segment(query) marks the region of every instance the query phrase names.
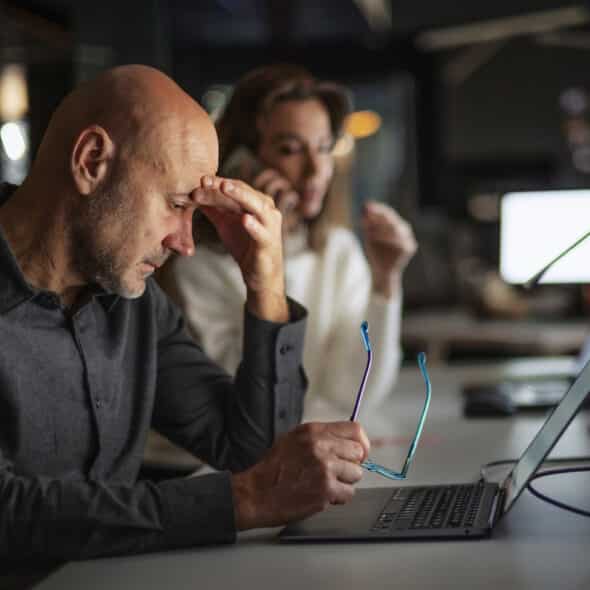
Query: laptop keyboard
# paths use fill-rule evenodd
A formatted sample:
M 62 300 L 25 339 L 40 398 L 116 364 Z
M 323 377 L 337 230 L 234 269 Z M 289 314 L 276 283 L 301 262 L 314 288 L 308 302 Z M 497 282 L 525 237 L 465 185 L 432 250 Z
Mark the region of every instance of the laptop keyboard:
M 482 482 L 470 485 L 457 485 L 430 487 L 406 487 L 396 488 L 392 496 L 374 524 L 372 530 L 377 531 L 381 530 L 428 529 L 471 527 L 474 523 L 482 500 L 484 487 Z

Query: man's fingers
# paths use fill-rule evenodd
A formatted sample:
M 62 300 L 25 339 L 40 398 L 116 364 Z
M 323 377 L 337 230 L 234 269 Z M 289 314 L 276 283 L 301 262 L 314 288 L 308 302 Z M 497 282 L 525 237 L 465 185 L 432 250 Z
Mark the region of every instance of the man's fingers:
M 242 222 L 244 227 L 250 236 L 254 239 L 259 243 L 265 243 L 271 240 L 271 235 L 267 228 L 253 215 L 247 214 L 243 216 Z
M 238 214 L 243 212 L 242 206 L 234 199 L 217 189 L 207 189 L 199 188 L 194 190 L 192 194 L 195 203 L 200 207 L 212 207 L 227 210 Z
M 243 211 L 241 209 L 237 211 L 229 210 L 223 210 L 222 208 L 211 206 L 201 206 L 198 210 L 214 224 L 232 219 L 234 222 L 238 222 L 243 215 Z
M 224 208 L 228 208 L 235 211 L 237 206 L 245 212 L 253 214 L 262 220 L 266 213 L 276 209 L 272 198 L 262 193 L 257 191 L 244 182 L 239 180 L 234 180 L 222 179 L 218 177 L 212 177 L 210 181 L 202 180 L 202 186 L 193 191 L 194 198 L 197 203 Z
M 364 460 L 368 455 L 370 448 L 370 442 L 365 432 L 358 422 L 346 421 L 322 423 L 309 423 L 298 427 L 307 429 L 311 437 L 324 437 L 326 435 L 337 440 L 332 442 L 352 441 L 359 444 L 365 451 L 364 456 L 359 460 Z
M 336 439 L 332 439 L 330 443 L 330 449 L 333 454 L 340 459 L 355 463 L 359 463 L 364 459 L 365 449 L 359 442 L 347 439 L 342 439 L 338 438 Z
M 329 499 L 330 504 L 339 505 L 348 503 L 353 498 L 355 491 L 354 487 L 350 484 L 338 481 L 333 483 Z
M 326 424 L 327 428 L 330 433 L 343 438 L 347 438 L 355 440 L 364 441 L 368 446 L 370 443 L 362 427 L 358 422 L 350 421 L 338 421 L 336 422 L 330 422 Z
M 228 220 L 232 224 L 239 223 L 256 242 L 262 243 L 271 239 L 270 233 L 266 227 L 262 224 L 252 215 L 246 214 L 241 210 L 237 214 L 232 211 L 223 211 L 216 207 L 205 206 L 199 210 L 208 218 L 219 231 L 223 225 L 227 225 Z
M 228 238 L 235 234 L 236 228 L 242 225 L 244 216 L 243 212 L 235 213 L 232 211 L 224 210 L 214 207 L 203 207 L 198 209 L 213 225 L 222 241 L 225 244 Z M 196 241 L 199 241 L 198 228 L 197 229 Z
M 363 475 L 363 469 L 359 464 L 344 460 L 340 460 L 334 463 L 334 475 L 340 482 L 348 484 L 354 484 L 361 480 Z

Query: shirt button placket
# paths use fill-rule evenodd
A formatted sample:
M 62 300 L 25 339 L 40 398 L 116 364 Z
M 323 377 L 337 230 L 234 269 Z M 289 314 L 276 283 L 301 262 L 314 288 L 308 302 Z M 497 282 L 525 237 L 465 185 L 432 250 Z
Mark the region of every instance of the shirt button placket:
M 95 383 L 92 362 L 92 343 L 86 341 L 85 336 L 89 331 L 89 321 L 90 309 L 86 307 L 78 312 L 74 319 L 76 333 L 79 341 L 80 353 L 82 355 L 86 369 L 88 392 L 90 400 L 96 410 L 102 410 L 104 403 L 99 397 L 100 392 Z
M 103 442 L 104 423 L 106 418 L 105 413 L 104 400 L 100 398 L 101 390 L 97 377 L 95 344 L 93 340 L 92 319 L 92 302 L 78 310 L 73 319 L 74 328 L 80 352 L 86 371 L 86 383 L 88 400 L 93 408 L 94 420 L 97 428 L 98 448 L 102 448 Z M 101 477 L 104 469 L 102 453 L 98 453 L 93 464 L 90 469 L 90 476 L 96 478 Z

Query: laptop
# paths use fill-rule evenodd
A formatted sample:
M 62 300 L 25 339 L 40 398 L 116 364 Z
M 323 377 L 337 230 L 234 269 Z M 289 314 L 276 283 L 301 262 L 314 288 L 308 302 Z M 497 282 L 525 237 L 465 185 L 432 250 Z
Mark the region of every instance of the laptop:
M 302 521 L 291 523 L 279 532 L 280 542 L 407 540 L 430 539 L 474 539 L 490 536 L 497 522 L 511 509 L 530 480 L 553 448 L 584 402 L 590 389 L 590 362 L 588 362 L 566 393 L 548 416 L 540 430 L 501 483 L 482 478 L 478 481 L 454 484 L 417 486 L 367 488 L 357 489 L 352 501 L 344 505 L 333 506 Z

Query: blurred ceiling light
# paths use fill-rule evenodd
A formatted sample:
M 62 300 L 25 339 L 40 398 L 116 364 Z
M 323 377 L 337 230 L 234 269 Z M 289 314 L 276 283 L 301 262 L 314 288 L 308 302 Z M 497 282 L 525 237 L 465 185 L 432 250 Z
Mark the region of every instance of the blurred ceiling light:
M 13 161 L 19 160 L 26 154 L 27 146 L 25 136 L 19 124 L 14 122 L 10 122 L 0 126 L 0 140 L 8 158 Z
M 443 78 L 448 84 L 456 86 L 466 82 L 471 76 L 487 63 L 491 61 L 498 52 L 504 47 L 506 40 L 499 40 L 501 41 L 490 42 L 486 44 L 476 45 L 466 48 L 458 52 L 457 56 L 449 60 L 443 67 Z
M 416 42 L 419 47 L 428 50 L 447 49 L 463 45 L 494 41 L 518 35 L 543 33 L 557 30 L 561 28 L 584 24 L 590 20 L 590 12 L 584 6 L 571 6 L 566 8 L 544 11 L 532 12 L 527 14 L 494 19 L 488 19 L 463 25 L 448 27 L 427 31 L 418 35 Z
M 359 139 L 367 137 L 377 132 L 381 125 L 382 120 L 380 115 L 374 111 L 366 110 L 353 112 L 346 118 L 346 131 L 352 135 L 355 139 Z
M 17 120 L 23 118 L 28 110 L 28 93 L 25 70 L 24 66 L 16 64 L 8 64 L 3 67 L 0 72 L 0 119 L 6 121 Z
M 385 0 L 354 0 L 354 2 L 365 17 L 370 27 L 375 31 L 390 31 L 392 24 L 391 7 L 389 2 Z
M 337 141 L 334 147 L 332 152 L 333 156 L 337 158 L 346 156 L 351 153 L 354 147 L 354 138 L 348 133 L 344 133 Z

